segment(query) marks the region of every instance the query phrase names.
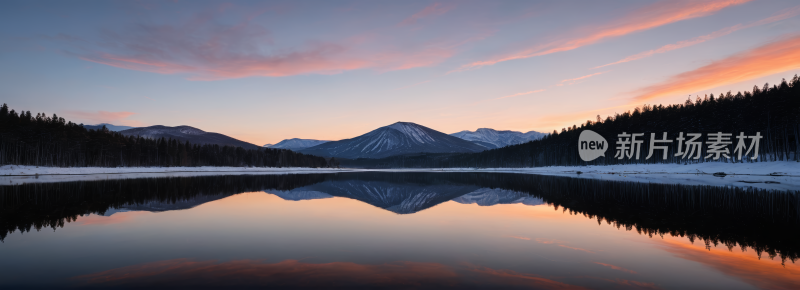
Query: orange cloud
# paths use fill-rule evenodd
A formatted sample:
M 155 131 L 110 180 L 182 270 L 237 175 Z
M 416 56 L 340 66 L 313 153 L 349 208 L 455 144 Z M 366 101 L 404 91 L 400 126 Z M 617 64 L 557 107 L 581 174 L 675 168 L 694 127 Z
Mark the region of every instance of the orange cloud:
M 630 270 L 617 266 L 609 264 L 597 262 L 594 263 L 597 264 L 608 267 L 612 268 L 612 269 L 630 273 L 635 274 L 637 274 L 637 272 Z
M 677 43 L 665 45 L 657 49 L 646 51 L 635 55 L 629 56 L 621 60 L 592 68 L 595 69 L 632 61 L 648 57 L 655 54 L 664 53 L 669 51 L 686 47 L 701 43 L 706 41 L 732 33 L 739 30 L 753 27 L 771 23 L 786 19 L 800 15 L 800 5 L 787 10 L 782 13 L 757 21 L 746 24 L 745 25 L 739 24 L 719 30 L 707 35 L 697 37 L 689 40 L 681 41 Z
M 431 16 L 437 15 L 441 15 L 454 8 L 454 6 L 450 5 L 444 5 L 440 3 L 435 3 L 429 6 L 428 6 L 421 11 L 414 14 L 400 23 L 400 25 L 408 25 L 415 24 L 417 20 Z
M 516 239 L 527 240 L 531 240 L 531 239 L 526 237 L 512 236 L 506 236 L 508 237 Z
M 737 251 L 715 250 L 707 250 L 703 247 L 689 244 L 687 242 L 670 239 L 654 240 L 663 246 L 665 250 L 681 258 L 697 262 L 715 269 L 726 275 L 737 278 L 760 289 L 800 289 L 800 266 L 795 263 L 783 265 L 778 261 L 761 259 L 752 253 Z
M 539 289 L 585 289 L 579 287 L 529 274 L 520 273 L 509 270 L 498 270 L 482 267 L 471 266 L 455 268 L 436 263 L 398 262 L 374 265 L 338 262 L 315 264 L 289 260 L 271 264 L 248 260 L 241 260 L 218 263 L 213 261 L 193 261 L 186 259 L 175 259 L 124 267 L 96 273 L 74 277 L 73 279 L 85 286 L 106 287 L 146 287 L 152 285 L 183 287 L 223 287 L 272 286 L 318 288 L 355 287 L 359 288 L 388 287 L 412 288 L 423 285 L 434 288 L 462 288 L 472 286 L 498 287 L 527 286 Z
M 95 112 L 77 111 L 65 111 L 66 116 L 80 120 L 79 122 L 83 122 L 91 124 L 103 123 L 107 123 L 127 125 L 137 126 L 140 125 L 140 122 L 133 120 L 123 120 L 137 113 L 129 112 L 117 112 L 99 111 Z
M 538 56 L 575 49 L 584 46 L 596 43 L 607 38 L 617 37 L 661 26 L 688 19 L 709 15 L 727 7 L 744 3 L 752 0 L 717 0 L 713 1 L 663 1 L 644 7 L 605 25 L 593 26 L 584 30 L 579 36 L 557 40 L 500 57 L 471 63 L 463 66 L 456 71 L 495 64 L 501 62 Z
M 667 96 L 682 95 L 757 78 L 791 70 L 800 68 L 800 35 L 798 35 L 764 45 L 760 47 L 731 56 L 694 70 L 682 73 L 674 76 L 662 83 L 650 86 L 639 90 L 636 100 L 648 100 Z

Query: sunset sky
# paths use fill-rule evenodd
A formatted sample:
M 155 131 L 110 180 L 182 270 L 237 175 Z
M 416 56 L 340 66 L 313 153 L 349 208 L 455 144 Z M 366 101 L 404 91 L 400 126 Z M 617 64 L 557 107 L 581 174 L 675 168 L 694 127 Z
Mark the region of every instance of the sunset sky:
M 0 96 L 12 109 L 56 114 L 74 122 L 89 124 L 105 123 L 134 126 L 187 125 L 261 145 L 291 138 L 338 140 L 356 136 L 397 121 L 413 122 L 447 133 L 480 128 L 548 132 L 645 105 L 683 103 L 688 96 L 744 90 L 800 75 L 800 2 L 793 0 L 640 1 L 180 1 L 2 1 L 0 11 Z

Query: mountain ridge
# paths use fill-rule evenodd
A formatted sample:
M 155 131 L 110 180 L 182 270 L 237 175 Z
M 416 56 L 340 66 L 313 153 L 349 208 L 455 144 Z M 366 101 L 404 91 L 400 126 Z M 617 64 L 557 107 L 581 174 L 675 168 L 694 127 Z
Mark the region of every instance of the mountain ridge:
M 167 138 L 175 139 L 183 142 L 188 141 L 194 144 L 214 144 L 222 146 L 230 146 L 241 147 L 245 149 L 257 149 L 262 147 L 227 136 L 223 134 L 211 132 L 207 132 L 200 129 L 185 125 L 172 127 L 159 125 L 136 128 L 125 130 L 118 132 L 126 136 L 139 136 L 152 139 Z
M 497 130 L 489 128 L 480 128 L 475 131 L 470 131 L 466 130 L 450 134 L 452 136 L 475 143 L 490 149 L 500 148 L 512 145 L 515 145 L 540 139 L 548 134 L 534 131 L 531 131 L 524 133 L 518 131 L 502 130 Z
M 286 149 L 295 151 L 307 148 L 326 143 L 332 141 L 326 140 L 307 139 L 295 138 L 290 139 L 285 139 L 275 144 L 268 144 L 263 146 L 266 147 L 280 149 Z

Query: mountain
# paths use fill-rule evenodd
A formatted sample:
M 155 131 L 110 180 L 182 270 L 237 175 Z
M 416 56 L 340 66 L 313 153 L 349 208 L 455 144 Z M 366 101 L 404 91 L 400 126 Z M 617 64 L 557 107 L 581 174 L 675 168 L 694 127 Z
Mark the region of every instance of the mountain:
M 391 125 L 379 128 L 360 136 L 354 138 L 329 142 L 297 151 L 299 152 L 318 156 L 354 159 L 359 158 L 382 158 L 391 156 L 415 153 L 468 153 L 484 151 L 485 147 L 443 133 L 414 123 L 404 122 L 398 122 Z
M 286 191 L 276 190 L 265 190 L 266 193 L 273 194 L 285 200 L 295 201 L 321 199 L 336 197 L 343 197 L 358 200 L 389 211 L 400 214 L 412 214 L 450 200 L 463 204 L 477 204 L 481 206 L 491 206 L 499 204 L 514 204 L 537 205 L 544 204 L 543 200 L 526 193 L 522 192 L 497 188 L 484 188 L 474 185 L 452 183 L 438 184 L 417 180 L 408 180 L 401 178 L 397 180 L 392 180 L 391 175 L 373 175 L 373 177 L 349 178 L 347 174 L 342 174 L 322 182 Z
M 489 149 L 501 148 L 506 146 L 519 144 L 540 139 L 548 134 L 534 131 L 530 131 L 526 133 L 515 131 L 508 131 L 506 130 L 500 131 L 488 128 L 481 128 L 474 131 L 467 131 L 467 130 L 456 133 L 450 134 L 452 136 L 476 143 Z
M 115 213 L 122 212 L 136 211 L 159 212 L 190 209 L 203 204 L 221 199 L 229 196 L 232 194 L 217 194 L 213 195 L 200 196 L 184 199 L 176 198 L 175 200 L 161 201 L 157 201 L 157 200 L 125 204 L 110 209 L 105 212 L 103 216 L 110 216 Z
M 188 141 L 193 144 L 216 144 L 222 146 L 226 145 L 231 146 L 241 147 L 245 149 L 255 149 L 260 148 L 259 146 L 249 143 L 218 133 L 208 132 L 189 126 L 180 126 L 172 127 L 157 125 L 156 126 L 128 129 L 119 132 L 126 136 L 140 136 L 145 138 L 156 139 L 163 137 L 176 139 L 182 142 Z
M 273 145 L 268 144 L 264 146 L 266 147 L 280 149 L 286 149 L 296 151 L 326 143 L 331 141 L 324 140 L 304 139 L 295 138 L 291 139 L 287 139 L 283 140 L 278 143 Z
M 377 180 L 363 180 L 352 179 L 348 180 L 337 180 L 327 181 L 291 190 L 287 192 L 269 190 L 265 191 L 287 200 L 306 200 L 328 198 L 332 196 L 348 198 L 358 200 L 389 211 L 400 214 L 411 214 L 434 206 L 479 189 L 479 187 L 470 185 L 444 184 L 427 184 L 408 182 L 396 182 Z
M 117 132 L 129 129 L 135 128 L 137 127 L 123 126 L 119 126 L 106 123 L 100 123 L 102 124 L 92 125 L 83 125 L 84 128 L 89 129 L 98 130 L 102 128 L 105 125 L 108 130 Z
M 310 191 L 299 189 L 295 189 L 287 191 L 273 190 L 264 191 L 264 192 L 275 195 L 285 200 L 295 201 L 308 200 L 319 199 L 332 198 L 333 196 L 329 194 L 323 192 L 315 191 Z
M 519 203 L 532 206 L 537 205 L 544 204 L 544 201 L 540 198 L 534 197 L 529 194 L 522 192 L 502 189 L 482 188 L 454 199 L 453 201 L 463 204 L 477 204 L 480 206 L 490 206 L 498 204 L 514 204 Z

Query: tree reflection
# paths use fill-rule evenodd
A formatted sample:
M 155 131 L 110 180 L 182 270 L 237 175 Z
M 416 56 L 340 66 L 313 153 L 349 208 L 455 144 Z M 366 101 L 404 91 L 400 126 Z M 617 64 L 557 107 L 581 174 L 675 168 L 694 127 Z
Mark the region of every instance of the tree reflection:
M 241 192 L 264 191 L 296 192 L 305 194 L 283 195 L 298 200 L 312 192 L 319 196 L 329 195 L 354 199 L 401 214 L 411 214 L 453 199 L 465 202 L 464 196 L 477 192 L 484 194 L 487 188 L 526 194 L 561 210 L 650 236 L 667 235 L 686 237 L 692 241 L 699 240 L 709 245 L 725 245 L 730 249 L 736 246 L 754 249 L 760 257 L 764 252 L 771 258 L 778 257 L 796 262 L 800 245 L 800 199 L 797 191 L 778 191 L 741 187 L 726 187 L 644 183 L 519 174 L 459 173 L 402 173 L 366 172 L 361 173 L 176 177 L 0 186 L 0 240 L 16 230 L 26 232 L 35 229 L 62 227 L 80 216 L 93 213 L 102 214 L 114 209 L 159 211 L 186 208 Z M 487 204 L 515 201 L 498 197 Z

